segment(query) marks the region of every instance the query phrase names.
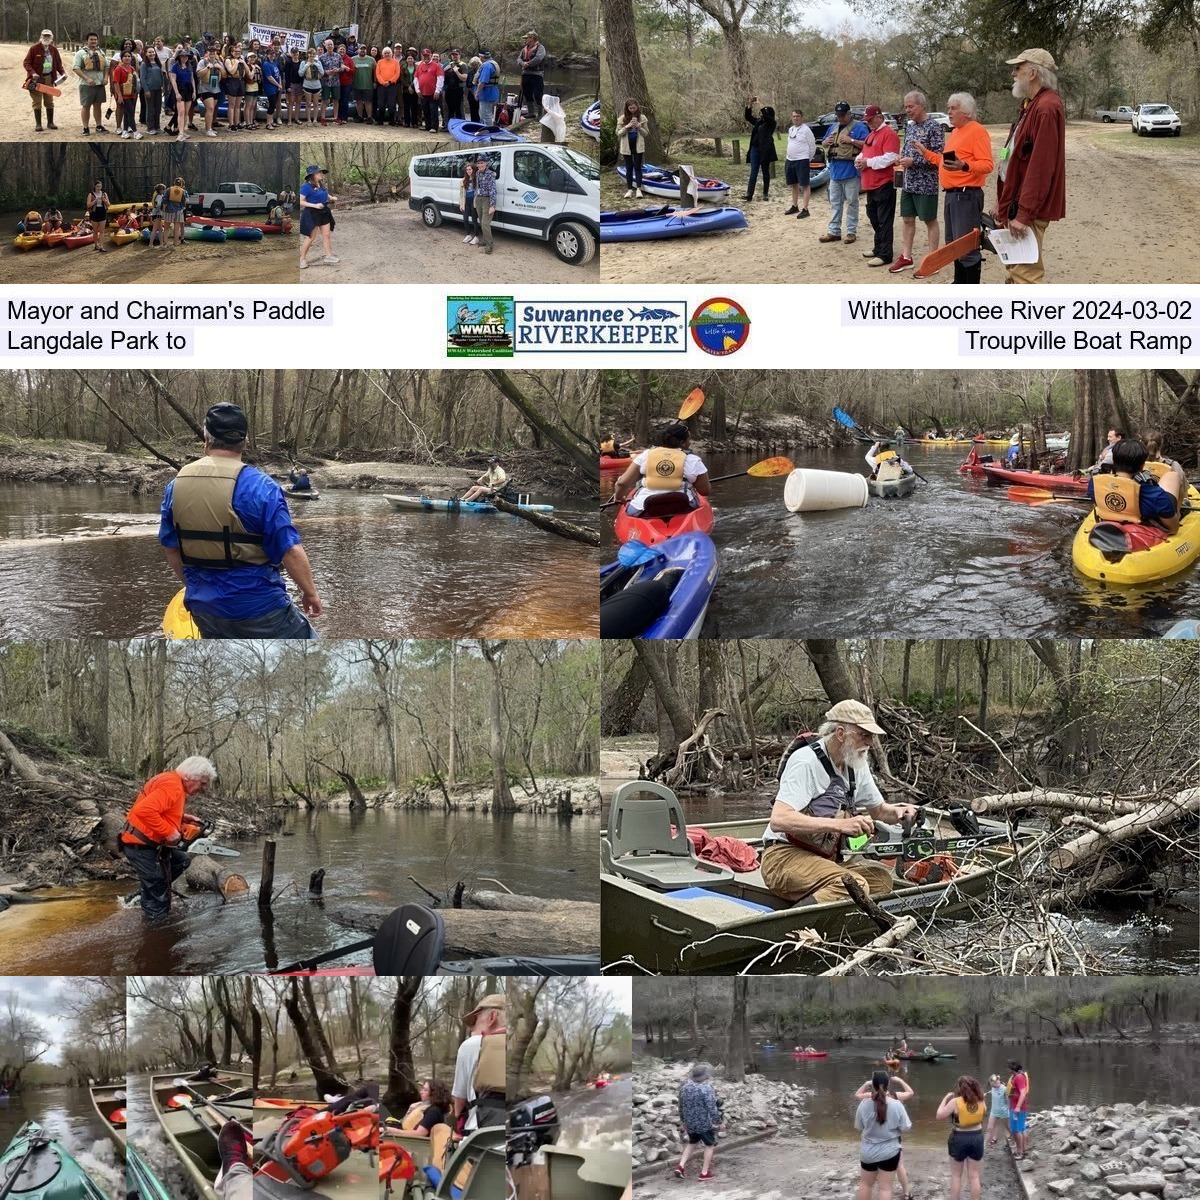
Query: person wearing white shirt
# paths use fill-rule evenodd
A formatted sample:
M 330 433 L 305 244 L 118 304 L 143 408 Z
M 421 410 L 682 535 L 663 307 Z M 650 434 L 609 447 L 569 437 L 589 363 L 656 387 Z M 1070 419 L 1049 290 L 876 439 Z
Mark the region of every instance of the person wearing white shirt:
M 463 1132 L 504 1124 L 507 1118 L 506 1095 L 506 1052 L 505 997 L 501 992 L 484 996 L 477 1006 L 463 1018 L 470 1034 L 459 1046 L 451 1091 L 455 1126 L 459 1124 L 465 1112 L 465 1122 L 461 1126 Z
M 627 506 L 628 515 L 641 516 L 648 499 L 668 493 L 683 493 L 692 508 L 699 506 L 698 496 L 708 496 L 710 489 L 707 468 L 699 456 L 689 451 L 690 432 L 684 422 L 676 422 L 663 431 L 654 447 L 634 456 L 630 465 L 618 479 L 613 500 L 619 503 L 633 490 L 633 495 Z
M 791 116 L 791 123 L 788 130 L 785 163 L 785 181 L 791 188 L 791 206 L 785 210 L 784 216 L 796 214 L 799 220 L 810 216 L 808 207 L 811 191 L 809 178 L 810 162 L 816 153 L 816 142 L 812 129 L 803 121 L 804 113 L 799 109 L 793 109 Z

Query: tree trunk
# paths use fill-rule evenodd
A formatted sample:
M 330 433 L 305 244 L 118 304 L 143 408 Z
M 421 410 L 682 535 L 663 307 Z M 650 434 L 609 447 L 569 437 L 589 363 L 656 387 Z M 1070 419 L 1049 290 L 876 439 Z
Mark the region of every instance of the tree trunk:
M 732 989 L 730 1019 L 730 1027 L 725 1075 L 727 1082 L 740 1083 L 744 1081 L 746 1057 L 749 1045 L 747 1030 L 747 1001 L 749 980 L 743 976 L 735 976 L 731 981 Z
M 678 644 L 656 642 L 638 639 L 633 642 L 634 648 L 641 660 L 654 690 L 662 713 L 668 721 L 674 744 L 668 749 L 660 744 L 660 752 L 665 753 L 676 748 L 680 742 L 692 733 L 692 720 L 681 694 L 671 681 L 669 673 L 669 656 L 678 652 Z
M 192 858 L 190 865 L 181 877 L 191 889 L 217 892 L 227 900 L 239 898 L 250 891 L 246 877 L 220 865 L 220 860 L 201 855 Z
M 313 1072 L 316 1089 L 319 1094 L 331 1093 L 342 1094 L 347 1090 L 347 1081 L 339 1077 L 328 1068 L 322 1058 L 319 1042 L 310 1025 L 301 1003 L 299 980 L 292 977 L 290 990 L 284 1004 L 304 1057 Z
M 393 1112 L 402 1113 L 419 1098 L 420 1088 L 417 1083 L 412 1048 L 412 1032 L 411 1027 L 414 1002 L 419 994 L 424 978 L 415 976 L 404 976 L 400 981 L 393 1005 L 389 1036 L 389 1054 L 386 1092 L 381 1098 L 384 1106 Z
M 643 701 L 649 682 L 642 657 L 635 652 L 625 672 L 616 688 L 606 692 L 602 699 L 601 728 L 603 736 L 620 737 L 629 735 L 632 731 L 634 718 Z
M 831 704 L 847 699 L 858 699 L 858 691 L 853 682 L 850 670 L 837 641 L 831 640 L 805 639 L 804 649 L 817 674 L 823 689 Z
M 664 149 L 642 62 L 635 20 L 633 0 L 601 0 L 605 45 L 615 106 L 622 111 L 625 98 L 636 98 L 649 124 L 645 150 L 646 161 L 665 164 Z M 648 438 L 639 437 L 643 445 L 648 444 Z
M 586 477 L 599 483 L 599 463 L 593 449 L 573 440 L 563 428 L 546 417 L 520 389 L 506 371 L 498 369 L 488 369 L 483 372 L 522 415 L 527 422 L 541 431 L 547 440 L 559 448 L 571 463 L 580 469 Z
M 481 651 L 491 670 L 492 680 L 490 692 L 489 723 L 489 749 L 492 765 L 492 804 L 495 812 L 509 812 L 515 809 L 507 777 L 505 757 L 505 733 L 502 723 L 502 695 L 501 656 L 503 652 L 503 642 L 490 643 L 485 639 L 478 640 Z
M 283 369 L 274 369 L 273 374 L 272 403 L 271 412 L 271 441 L 272 449 L 280 450 L 283 440 L 284 418 L 284 377 L 285 373 Z

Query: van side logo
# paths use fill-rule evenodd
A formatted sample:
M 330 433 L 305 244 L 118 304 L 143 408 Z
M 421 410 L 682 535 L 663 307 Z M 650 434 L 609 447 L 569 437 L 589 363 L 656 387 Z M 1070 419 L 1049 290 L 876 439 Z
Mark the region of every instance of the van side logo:
M 531 190 L 527 190 L 523 195 L 522 199 L 528 204 L 533 204 L 537 202 L 539 198 L 539 194 L 535 191 Z

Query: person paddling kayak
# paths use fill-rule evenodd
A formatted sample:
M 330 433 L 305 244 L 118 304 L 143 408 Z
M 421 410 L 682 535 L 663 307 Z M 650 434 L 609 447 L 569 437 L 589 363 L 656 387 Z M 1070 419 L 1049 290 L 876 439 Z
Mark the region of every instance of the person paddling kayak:
M 295 467 L 289 471 L 289 482 L 290 486 L 289 490 L 295 492 L 306 492 L 312 490 L 312 486 L 311 481 L 304 468 L 300 467 Z
M 491 496 L 502 492 L 509 482 L 509 477 L 500 463 L 499 457 L 491 456 L 488 460 L 487 470 L 477 478 L 474 485 L 460 498 L 462 502 L 485 500 Z
M 895 449 L 894 451 L 887 442 L 875 441 L 864 457 L 871 470 L 871 478 L 887 481 L 914 474 L 914 469 Z
M 174 770 L 155 775 L 144 786 L 126 815 L 124 826 L 119 836 L 120 848 L 138 875 L 141 886 L 141 905 L 145 919 L 156 920 L 169 915 L 172 883 L 189 865 L 188 855 L 182 847 L 184 824 L 200 826 L 203 821 L 185 811 L 186 800 L 206 790 L 218 774 L 211 760 L 200 756 L 185 758 Z
M 708 496 L 711 489 L 707 468 L 700 457 L 690 450 L 690 432 L 685 422 L 677 421 L 666 427 L 659 436 L 654 447 L 635 455 L 616 483 L 613 499 L 619 503 L 631 495 L 626 511 L 632 516 L 663 515 L 667 511 L 676 512 L 681 496 L 691 510 L 699 506 L 698 496 Z
M 1186 489 L 1186 480 L 1180 471 L 1167 467 L 1156 482 L 1152 473 L 1145 472 L 1147 449 L 1139 440 L 1124 437 L 1112 446 L 1112 473 L 1094 475 L 1088 482 L 1087 495 L 1094 503 L 1096 520 L 1159 525 L 1169 533 L 1176 533 L 1180 526 L 1179 503 L 1180 494 Z

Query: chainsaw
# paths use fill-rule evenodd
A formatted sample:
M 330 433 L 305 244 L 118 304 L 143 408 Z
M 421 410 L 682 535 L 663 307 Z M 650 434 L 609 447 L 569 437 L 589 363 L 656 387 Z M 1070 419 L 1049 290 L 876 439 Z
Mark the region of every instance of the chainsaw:
M 949 820 L 959 832 L 958 836 L 938 837 L 933 829 L 928 827 L 924 807 L 918 808 L 913 816 L 904 820 L 899 839 L 870 842 L 852 851 L 856 854 L 865 857 L 885 859 L 896 858 L 909 862 L 929 858 L 937 854 L 965 854 L 983 845 L 1009 841 L 1009 834 L 1003 831 L 985 832 L 972 811 L 956 805 L 948 810 Z
M 210 835 L 213 827 L 210 823 L 194 824 L 188 823 L 181 827 L 181 840 L 178 847 L 191 856 L 205 855 L 217 857 L 241 857 L 239 851 L 214 842 Z

